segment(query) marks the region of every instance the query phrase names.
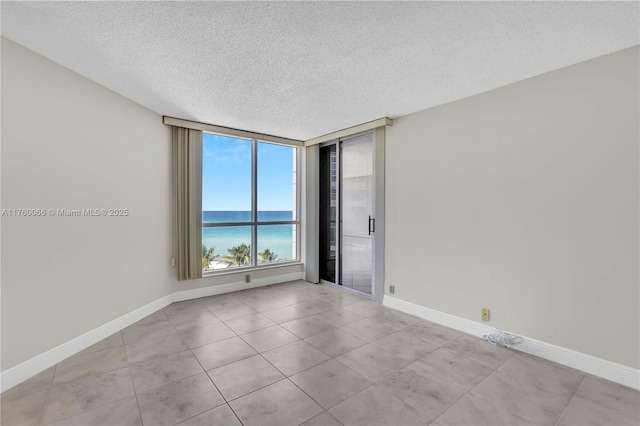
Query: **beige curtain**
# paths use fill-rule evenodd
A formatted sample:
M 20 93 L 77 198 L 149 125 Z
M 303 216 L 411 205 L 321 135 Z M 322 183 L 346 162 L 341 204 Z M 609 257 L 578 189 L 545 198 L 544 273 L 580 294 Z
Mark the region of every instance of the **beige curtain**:
M 177 127 L 173 127 L 173 138 L 172 142 L 173 158 L 174 232 L 174 256 L 179 281 L 202 278 L 202 143 L 203 138 L 202 131 Z

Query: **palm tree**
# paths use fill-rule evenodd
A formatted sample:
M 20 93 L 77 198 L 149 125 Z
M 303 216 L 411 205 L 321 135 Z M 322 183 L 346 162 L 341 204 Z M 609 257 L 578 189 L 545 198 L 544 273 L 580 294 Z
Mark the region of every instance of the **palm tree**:
M 230 254 L 225 256 L 225 259 L 229 261 L 233 265 L 241 266 L 242 265 L 247 265 L 251 263 L 251 251 L 250 246 L 243 243 L 238 246 L 233 247 L 227 250 Z
M 261 262 L 264 263 L 274 262 L 278 257 L 278 255 L 277 255 L 268 248 L 267 248 L 263 251 L 258 253 L 261 257 Z
M 217 257 L 215 254 L 215 247 L 207 248 L 203 243 L 202 248 L 202 269 L 204 270 L 208 270 L 210 265 L 211 260 L 212 260 Z

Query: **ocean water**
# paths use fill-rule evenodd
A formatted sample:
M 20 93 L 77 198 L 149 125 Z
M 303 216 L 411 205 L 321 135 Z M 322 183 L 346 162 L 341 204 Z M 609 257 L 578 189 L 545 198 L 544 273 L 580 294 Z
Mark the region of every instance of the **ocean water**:
M 293 244 L 295 229 L 295 225 L 258 225 L 257 235 L 258 253 L 268 248 L 278 256 L 277 260 L 293 259 L 295 255 Z M 228 249 L 243 243 L 249 245 L 251 244 L 251 226 L 228 226 L 230 227 L 203 228 L 202 241 L 207 248 L 215 247 L 215 254 L 223 256 L 228 254 Z M 251 213 L 247 211 L 203 211 L 203 223 L 244 222 L 251 220 Z M 292 211 L 258 211 L 258 221 L 292 220 Z

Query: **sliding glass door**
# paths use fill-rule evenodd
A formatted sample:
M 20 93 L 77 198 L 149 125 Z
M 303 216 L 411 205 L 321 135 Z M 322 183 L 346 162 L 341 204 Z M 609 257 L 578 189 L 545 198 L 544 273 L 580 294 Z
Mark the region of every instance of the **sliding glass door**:
M 369 295 L 373 295 L 373 249 L 375 226 L 374 203 L 375 194 L 374 145 L 374 133 L 369 133 L 344 139 L 320 147 L 320 213 L 319 217 L 320 233 L 320 278 L 326 282 L 342 286 Z

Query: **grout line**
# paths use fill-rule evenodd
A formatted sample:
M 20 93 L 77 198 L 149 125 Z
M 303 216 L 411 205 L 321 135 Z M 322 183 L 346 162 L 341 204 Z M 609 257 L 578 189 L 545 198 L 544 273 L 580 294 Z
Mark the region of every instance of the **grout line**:
M 82 376 L 76 378 L 70 381 L 62 383 L 56 386 L 62 387 L 67 386 L 72 383 L 82 380 L 86 380 L 92 378 L 112 373 L 116 371 L 127 369 L 134 393 L 134 397 L 136 395 L 130 370 L 130 365 L 124 345 L 121 347 L 109 348 L 98 351 L 91 352 L 84 355 L 90 355 L 111 350 L 122 349 L 124 352 L 127 366 L 102 372 L 93 373 L 84 377 Z M 46 402 L 42 422 L 41 424 L 44 425 L 46 415 L 53 391 L 56 385 L 54 385 L 56 376 L 58 372 L 57 369 L 60 363 L 57 363 L 54 367 L 54 373 L 49 391 L 49 395 Z M 98 409 L 102 407 L 94 407 L 61 419 L 56 420 L 56 423 L 65 420 L 81 415 L 85 414 Z M 102 406 L 118 403 L 130 397 L 125 397 L 105 404 Z M 68 358 L 66 359 L 70 359 L 76 356 L 77 354 Z
M 291 383 L 314 402 L 323 410 L 323 412 L 327 411 L 328 409 L 323 406 L 320 402 L 315 399 L 310 395 L 303 389 L 301 388 L 293 381 L 288 377 L 287 376 L 287 380 Z M 322 413 L 318 413 L 318 414 L 304 421 L 303 423 L 321 414 Z
M 560 420 L 568 408 L 571 403 L 574 399 L 579 389 L 582 385 L 586 379 L 587 375 L 585 373 L 580 383 L 576 388 L 571 397 L 556 421 L 555 421 L 554 425 L 558 425 L 557 424 Z
M 120 399 L 106 403 L 106 404 L 88 409 L 83 411 L 63 418 L 58 419 L 53 423 L 48 423 L 51 425 L 82 415 L 98 410 L 105 407 L 109 405 L 120 403 L 130 397 L 120 397 Z M 127 366 L 118 370 L 123 370 L 126 368 L 129 372 L 128 376 L 132 383 L 132 381 L 129 367 Z M 99 373 L 92 377 L 104 375 L 112 372 Z M 61 385 L 62 387 L 74 382 L 71 382 Z M 83 379 L 77 379 L 79 380 L 83 380 L 93 376 L 90 376 Z M 135 395 L 135 388 L 133 388 L 133 382 L 132 387 L 134 390 L 134 397 Z M 46 404 L 48 405 L 49 400 Z M 118 371 L 117 369 L 113 371 Z M 44 425 L 44 418 L 43 423 Z
M 229 408 L 236 418 L 241 425 L 245 425 L 244 424 L 241 420 L 238 415 L 232 407 L 227 403 L 227 407 Z
M 133 382 L 133 377 L 132 377 L 130 368 L 129 367 L 131 382 L 132 382 L 132 386 L 134 389 L 134 396 L 136 401 L 136 405 L 138 410 L 139 418 L 142 425 L 143 423 L 143 421 L 140 406 L 138 398 L 138 393 L 136 392 L 135 385 Z
M 443 416 L 457 404 L 457 403 L 487 380 L 490 377 L 498 371 L 498 369 L 501 365 L 495 368 L 483 379 L 463 394 L 444 411 L 437 417 L 431 422 L 434 423 Z M 440 349 L 445 347 L 446 345 L 439 348 Z
M 42 416 L 41 425 L 44 425 L 46 415 L 53 391 L 53 384 L 55 380 L 55 376 L 57 371 L 58 362 L 55 366 L 53 366 L 54 370 L 54 374 L 52 376 L 51 382 L 49 385 L 49 390 L 48 395 L 46 401 L 44 405 Z
M 191 350 L 192 355 L 196 360 L 202 369 L 204 373 L 213 385 L 223 399 L 224 403 L 228 403 L 228 401 L 224 395 L 220 390 L 208 373 L 208 372 L 204 367 L 200 361 Z M 199 373 L 197 374 L 201 374 L 203 373 Z
M 253 390 L 242 395 L 229 400 L 227 403 L 233 402 L 240 399 L 245 397 L 265 388 L 288 379 L 288 377 L 284 376 L 273 382 L 260 387 Z
M 242 424 L 240 420 L 237 415 L 229 405 L 227 400 L 223 393 L 220 390 L 208 373 L 200 361 L 193 352 L 192 348 L 187 345 L 188 349 L 191 353 L 191 354 L 198 363 L 202 369 L 204 373 L 213 385 L 216 390 L 224 401 L 224 403 L 216 407 L 203 411 L 203 412 L 193 416 L 188 419 L 182 420 L 184 421 L 188 420 L 192 418 L 200 415 L 206 412 L 217 408 L 223 405 L 227 405 L 232 411 L 238 420 Z M 197 373 L 200 374 L 202 373 Z

